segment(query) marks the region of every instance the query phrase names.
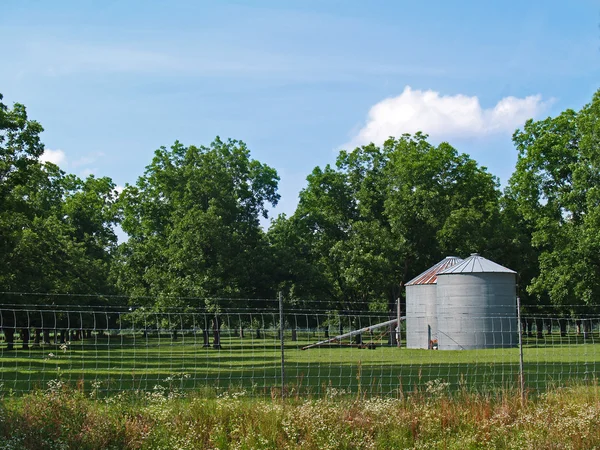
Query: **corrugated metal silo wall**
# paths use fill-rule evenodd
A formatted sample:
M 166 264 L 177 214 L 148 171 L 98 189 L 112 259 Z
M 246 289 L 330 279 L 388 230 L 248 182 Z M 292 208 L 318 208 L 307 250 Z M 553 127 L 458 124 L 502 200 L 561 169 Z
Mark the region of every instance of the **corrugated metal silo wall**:
M 429 340 L 437 339 L 437 313 L 436 309 L 437 295 L 436 284 L 428 284 L 426 285 L 414 285 L 406 286 L 406 336 L 407 348 L 429 348 Z
M 463 273 L 461 274 L 443 274 L 438 276 L 437 285 L 438 341 L 439 350 L 478 349 L 512 347 L 517 346 L 518 330 L 516 312 L 516 275 L 511 273 Z

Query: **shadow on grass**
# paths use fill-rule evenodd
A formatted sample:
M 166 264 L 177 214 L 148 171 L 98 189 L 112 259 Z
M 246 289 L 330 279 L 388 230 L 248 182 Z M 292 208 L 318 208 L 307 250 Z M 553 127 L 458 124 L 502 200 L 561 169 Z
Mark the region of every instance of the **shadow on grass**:
M 234 387 L 248 391 L 253 395 L 271 395 L 272 389 L 281 389 L 280 348 L 271 341 L 231 339 L 225 342 L 220 350 L 204 348 L 195 341 L 136 340 L 123 338 L 100 344 L 93 340 L 72 343 L 65 351 L 54 345 L 0 353 L 0 393 L 19 395 L 35 389 L 46 389 L 49 382 L 57 379 L 83 391 L 108 393 L 131 390 L 153 391 L 156 387 L 183 390 L 213 389 L 217 391 Z M 451 351 L 414 350 L 380 347 L 373 350 L 364 350 L 343 346 L 302 351 L 297 348 L 309 340 L 288 343 L 286 349 L 285 386 L 299 395 L 324 396 L 333 390 L 349 394 L 360 393 L 373 395 L 400 396 L 404 393 L 425 390 L 435 383 L 450 391 L 467 390 L 481 392 L 495 392 L 519 387 L 518 349 Z M 573 380 L 593 380 L 600 374 L 600 352 L 592 345 L 554 345 L 546 347 L 526 347 L 525 377 L 528 389 L 543 390 L 550 385 L 560 385 Z

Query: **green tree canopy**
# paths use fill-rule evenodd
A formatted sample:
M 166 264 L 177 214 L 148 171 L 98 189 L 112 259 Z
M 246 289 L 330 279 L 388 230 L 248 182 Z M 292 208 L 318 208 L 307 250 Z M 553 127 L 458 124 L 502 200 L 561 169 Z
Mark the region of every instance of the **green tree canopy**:
M 446 142 L 436 147 L 427 142 L 427 135 L 417 134 L 386 141 L 382 147 L 371 145 L 340 153 L 335 167 L 316 168 L 307 179 L 308 185 L 301 193 L 298 207 L 293 217 L 276 220 L 269 233 L 278 254 L 285 255 L 286 261 L 280 264 L 287 269 L 289 289 L 326 300 L 336 307 L 343 308 L 379 304 L 391 309 L 394 300 L 402 294 L 402 284 L 447 254 L 465 255 L 473 251 L 482 251 L 491 256 L 500 255 L 503 241 L 497 234 L 501 225 L 500 196 L 497 180 L 467 155 L 460 154 Z M 311 277 L 297 276 L 308 267 Z
M 531 244 L 537 256 L 536 267 L 527 289 L 530 294 L 542 302 L 549 300 L 558 305 L 597 304 L 600 293 L 599 213 L 600 151 L 600 90 L 591 102 L 579 111 L 568 110 L 556 117 L 538 121 L 529 120 L 522 129 L 515 132 L 513 139 L 519 152 L 518 161 L 507 192 L 531 237 Z
M 275 170 L 251 158 L 249 150 L 243 142 L 234 140 L 222 141 L 218 137 L 207 147 L 184 146 L 177 141 L 170 149 L 162 147 L 156 151 L 153 159 L 135 185 L 126 187 L 121 198 L 124 231 L 129 234 L 129 240 L 120 246 L 120 264 L 116 268 L 119 287 L 127 293 L 142 300 L 146 296 L 159 299 L 158 306 L 170 306 L 186 304 L 185 297 L 235 297 L 256 298 L 274 295 L 270 275 L 270 251 L 259 221 L 260 217 L 268 217 L 267 204 L 276 205 L 280 197 L 277 193 L 278 177 Z
M 111 179 L 90 177 L 84 181 L 72 175 L 67 175 L 54 164 L 40 162 L 44 149 L 39 134 L 44 130 L 39 123 L 28 119 L 25 107 L 16 103 L 11 110 L 0 102 L 0 226 L 0 263 L 3 269 L 0 275 L 0 291 L 36 294 L 79 294 L 102 295 L 114 293 L 109 277 L 111 252 L 117 244 L 113 226 L 119 220 L 114 205 L 117 194 Z M 37 295 L 4 295 L 3 303 L 41 303 L 59 300 Z M 105 302 L 96 297 L 67 297 L 61 297 L 60 302 L 84 303 L 96 301 Z

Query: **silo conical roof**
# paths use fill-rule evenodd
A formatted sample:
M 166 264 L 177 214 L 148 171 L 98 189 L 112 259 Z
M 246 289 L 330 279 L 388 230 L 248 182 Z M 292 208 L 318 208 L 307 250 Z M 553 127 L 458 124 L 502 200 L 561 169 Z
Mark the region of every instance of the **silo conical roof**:
M 437 283 L 437 275 L 443 271 L 448 269 L 454 266 L 463 261 L 462 259 L 454 256 L 448 256 L 443 260 L 439 262 L 419 275 L 408 282 L 405 286 L 420 285 L 428 285 Z
M 469 273 L 509 273 L 516 274 L 516 272 L 487 259 L 481 256 L 477 253 L 473 253 L 472 255 L 459 263 L 438 272 L 439 275 Z

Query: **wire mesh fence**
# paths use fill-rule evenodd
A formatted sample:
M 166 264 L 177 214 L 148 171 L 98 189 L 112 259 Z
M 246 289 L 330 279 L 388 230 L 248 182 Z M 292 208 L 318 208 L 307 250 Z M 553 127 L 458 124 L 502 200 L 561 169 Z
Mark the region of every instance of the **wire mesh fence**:
M 474 315 L 462 310 L 436 320 L 436 327 L 432 329 L 426 316 L 398 316 L 398 311 L 332 310 L 324 304 L 279 303 L 277 299 L 254 301 L 214 301 L 201 307 L 174 308 L 157 311 L 142 307 L 108 307 L 3 305 L 0 309 L 0 395 L 18 395 L 59 382 L 98 396 L 126 390 L 154 390 L 203 391 L 207 393 L 240 392 L 255 396 L 293 395 L 312 396 L 359 393 L 364 395 L 401 396 L 416 392 L 469 390 L 486 392 L 521 389 L 521 379 L 527 391 L 537 391 L 569 383 L 595 381 L 600 370 L 600 309 L 596 307 L 548 307 L 524 308 L 518 320 L 517 310 L 507 315 Z

